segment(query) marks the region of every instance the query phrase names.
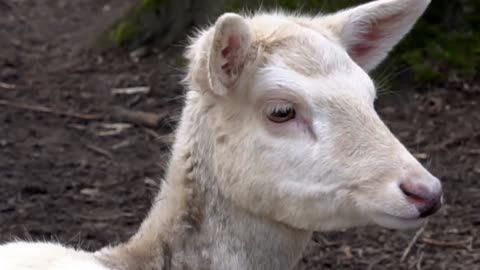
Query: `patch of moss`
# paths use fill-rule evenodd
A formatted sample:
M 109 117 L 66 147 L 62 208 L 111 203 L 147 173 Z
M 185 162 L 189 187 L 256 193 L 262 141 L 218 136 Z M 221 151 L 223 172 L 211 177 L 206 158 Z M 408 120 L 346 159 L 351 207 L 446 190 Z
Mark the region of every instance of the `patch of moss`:
M 401 55 L 401 59 L 408 64 L 411 69 L 416 80 L 422 82 L 440 82 L 442 79 L 442 74 L 436 69 L 436 65 L 427 60 L 427 57 L 423 51 L 419 50 L 413 50 L 415 51 L 408 52 Z
M 436 83 L 447 79 L 442 70 L 453 70 L 466 79 L 470 79 L 476 76 L 479 64 L 480 44 L 480 1 L 470 0 L 437 0 L 429 8 L 427 12 L 415 28 L 392 54 L 387 64 L 395 63 L 407 65 L 416 80 L 421 83 Z M 370 1 L 366 0 L 306 0 L 302 1 L 292 0 L 262 0 L 263 9 L 281 8 L 285 10 L 306 12 L 311 14 L 331 12 Z M 228 11 L 253 10 L 258 8 L 259 4 L 257 0 L 247 1 L 226 1 Z
M 132 41 L 136 40 L 140 41 L 144 39 L 148 31 L 149 27 L 145 24 L 146 18 L 155 17 L 155 15 L 161 8 L 165 6 L 167 0 L 141 0 L 138 4 L 133 7 L 126 15 L 126 16 L 119 21 L 108 34 L 109 41 L 118 47 L 121 47 L 131 43 Z
M 427 12 L 413 30 L 399 46 L 395 49 L 390 58 L 390 63 L 397 60 L 408 66 L 417 80 L 423 83 L 438 82 L 448 78 L 443 74 L 445 70 L 453 70 L 463 77 L 469 79 L 479 76 L 477 70 L 480 65 L 480 0 L 436 0 L 429 8 Z M 109 32 L 108 37 L 115 46 L 134 46 L 143 45 L 148 34 L 165 35 L 152 30 L 152 24 L 159 24 L 158 16 L 166 5 L 174 4 L 174 0 L 139 0 L 138 4 Z M 260 6 L 266 10 L 279 8 L 290 11 L 314 14 L 332 12 L 362 3 L 369 2 L 368 0 L 245 0 L 214 0 L 204 2 L 210 10 L 216 9 L 226 11 L 234 11 L 257 10 Z M 212 17 L 217 14 L 212 12 L 204 15 Z M 151 18 L 157 18 L 156 22 Z
M 393 57 L 397 57 L 403 60 L 411 68 L 416 79 L 424 83 L 443 81 L 449 78 L 438 70 L 448 70 L 456 72 L 459 76 L 468 80 L 472 79 L 478 75 L 477 71 L 480 64 L 480 32 L 472 27 L 467 27 L 458 31 L 447 30 L 450 25 L 435 24 L 426 19 L 418 25 L 393 54 Z
M 243 11 L 243 9 L 245 9 L 244 5 L 244 1 L 236 0 L 232 0 L 230 1 L 226 1 L 224 8 L 226 12 L 234 12 Z
M 165 0 L 143 0 L 139 5 L 136 10 L 133 11 L 137 13 L 138 14 L 140 14 L 146 11 L 152 11 L 156 9 L 160 8 L 165 4 Z
M 449 78 L 441 71 L 452 70 L 465 79 L 471 79 L 478 75 L 477 71 L 480 64 L 480 0 L 435 0 L 415 28 L 392 54 L 388 65 L 393 62 L 406 64 L 410 68 L 415 79 L 421 83 L 434 83 L 443 81 Z M 331 12 L 370 1 L 360 0 L 307 0 L 303 1 L 287 0 L 277 0 L 278 5 L 288 10 L 300 10 L 310 12 Z
M 109 36 L 109 40 L 114 44 L 117 46 L 120 46 L 132 38 L 136 36 L 137 36 L 138 31 L 137 26 L 133 23 L 129 21 L 122 21 L 112 30 L 110 31 Z

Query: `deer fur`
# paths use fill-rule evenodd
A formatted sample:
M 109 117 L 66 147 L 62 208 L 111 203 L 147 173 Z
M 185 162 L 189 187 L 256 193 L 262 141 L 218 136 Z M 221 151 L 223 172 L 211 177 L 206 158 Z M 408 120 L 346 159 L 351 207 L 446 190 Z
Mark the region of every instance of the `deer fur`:
M 185 81 L 188 91 L 164 183 L 147 217 L 136 234 L 128 242 L 91 253 L 73 249 L 59 244 L 15 242 L 0 246 L 0 270 L 46 269 L 51 270 L 78 269 L 111 270 L 209 269 L 292 269 L 299 260 L 313 231 L 328 231 L 373 224 L 396 229 L 416 228 L 424 222 L 414 204 L 399 190 L 399 182 L 406 181 L 423 186 L 428 192 L 440 192 L 440 182 L 421 166 L 381 121 L 374 109 L 375 87 L 367 73 L 377 66 L 411 28 L 427 7 L 429 0 L 379 0 L 332 14 L 311 17 L 278 13 L 265 13 L 246 16 L 225 13 L 209 28 L 198 33 L 185 54 L 190 63 Z M 269 117 L 286 106 L 295 108 L 296 118 L 282 123 L 271 122 Z

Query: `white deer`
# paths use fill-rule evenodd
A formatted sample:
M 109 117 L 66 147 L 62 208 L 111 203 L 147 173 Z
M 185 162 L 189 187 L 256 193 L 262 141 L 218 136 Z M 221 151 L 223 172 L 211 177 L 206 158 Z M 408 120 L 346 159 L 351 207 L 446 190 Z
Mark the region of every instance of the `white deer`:
M 218 18 L 214 26 L 198 34 L 186 54 L 190 62 L 186 84 L 189 89 L 164 184 L 149 214 L 138 231 L 128 242 L 91 253 L 70 248 L 54 243 L 36 243 L 14 242 L 0 246 L 0 270 L 46 269 L 51 270 L 81 270 L 242 269 L 292 269 L 298 261 L 313 231 L 326 231 L 373 224 L 401 229 L 418 227 L 441 206 L 442 186 L 405 148 L 388 129 L 374 110 L 375 87 L 367 73 L 379 64 L 410 29 L 428 6 L 430 0 L 379 0 L 326 16 L 309 17 L 276 13 L 245 16 L 226 14 Z

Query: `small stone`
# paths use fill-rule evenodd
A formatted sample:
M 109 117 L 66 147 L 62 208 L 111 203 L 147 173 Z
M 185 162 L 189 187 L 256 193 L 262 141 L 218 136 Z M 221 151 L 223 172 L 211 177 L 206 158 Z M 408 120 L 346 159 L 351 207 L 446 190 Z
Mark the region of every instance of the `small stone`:
M 387 114 L 392 114 L 396 113 L 396 109 L 394 107 L 388 106 L 389 107 L 382 108 L 381 111 L 382 113 Z
M 426 153 L 414 153 L 414 155 L 413 153 L 414 157 L 420 160 L 427 160 L 428 158 L 428 154 Z
M 18 79 L 18 74 L 17 70 L 11 67 L 4 67 L 0 72 L 0 80 L 3 81 L 14 81 Z
M 94 197 L 99 195 L 99 190 L 94 188 L 85 188 L 81 190 L 80 189 L 80 193 L 83 195 L 85 195 L 89 196 Z
M 426 102 L 426 106 L 428 111 L 431 115 L 435 115 L 443 111 L 445 102 L 444 101 L 442 98 L 436 97 L 429 97 Z
M 145 47 L 141 47 L 131 52 L 130 53 L 130 57 L 132 61 L 136 63 L 140 61 L 140 59 L 146 57 L 148 53 L 148 51 Z
M 151 178 L 147 177 L 144 179 L 144 183 L 150 186 L 152 186 L 157 187 L 158 185 L 158 183 L 154 180 Z

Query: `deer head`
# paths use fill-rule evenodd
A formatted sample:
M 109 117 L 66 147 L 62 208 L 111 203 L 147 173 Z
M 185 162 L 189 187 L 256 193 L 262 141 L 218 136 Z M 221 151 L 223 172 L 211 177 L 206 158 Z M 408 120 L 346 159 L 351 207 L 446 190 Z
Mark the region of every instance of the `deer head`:
M 235 14 L 225 14 L 218 19 L 213 27 L 197 36 L 187 54 L 191 64 L 187 81 L 196 100 L 210 108 L 205 113 L 208 125 L 204 128 L 209 135 L 208 143 L 212 152 L 212 166 L 220 192 L 235 204 L 253 213 L 299 229 L 312 230 L 329 230 L 364 225 L 372 223 L 391 228 L 410 228 L 420 226 L 426 217 L 432 214 L 440 207 L 442 194 L 440 182 L 425 169 L 393 135 L 379 117 L 374 108 L 376 93 L 375 85 L 367 73 L 377 66 L 412 27 L 428 5 L 428 0 L 379 0 L 327 16 L 303 17 L 277 13 L 245 17 Z

